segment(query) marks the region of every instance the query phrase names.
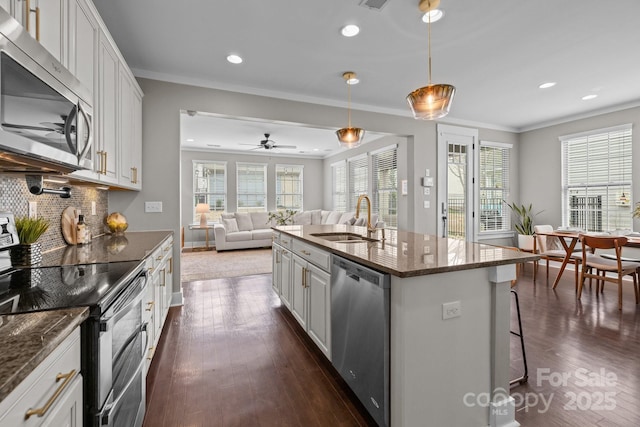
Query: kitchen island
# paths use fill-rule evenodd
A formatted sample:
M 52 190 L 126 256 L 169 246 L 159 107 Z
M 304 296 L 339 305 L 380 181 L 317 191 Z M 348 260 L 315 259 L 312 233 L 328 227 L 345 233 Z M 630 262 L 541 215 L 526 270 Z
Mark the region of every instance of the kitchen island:
M 510 283 L 515 277 L 515 264 L 535 260 L 538 256 L 503 248 L 408 232 L 387 230 L 383 241 L 380 231 L 368 235 L 366 228 L 342 225 L 324 226 L 298 226 L 274 227 L 274 265 L 279 264 L 279 270 L 274 269 L 274 290 L 278 285 L 282 301 L 331 361 L 330 332 L 342 326 L 330 324 L 331 299 L 327 297 L 330 272 L 326 268 L 326 256 L 336 255 L 370 268 L 390 275 L 389 322 L 389 385 L 390 426 L 516 426 L 513 400 L 509 397 L 510 353 Z M 296 307 L 296 291 L 299 286 L 309 291 L 306 318 Z M 295 271 L 296 258 L 303 261 L 302 277 Z M 290 289 L 285 289 L 287 274 L 290 278 Z M 458 308 L 446 313 L 451 303 Z M 319 308 L 326 309 L 324 317 L 319 314 Z M 292 261 L 287 261 L 287 251 L 291 252 Z M 323 271 L 314 272 L 317 266 Z

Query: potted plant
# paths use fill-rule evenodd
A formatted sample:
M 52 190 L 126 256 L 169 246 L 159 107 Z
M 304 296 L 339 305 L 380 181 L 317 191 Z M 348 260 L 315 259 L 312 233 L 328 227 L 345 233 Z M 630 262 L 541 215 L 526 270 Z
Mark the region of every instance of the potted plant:
M 541 212 L 533 213 L 532 204 L 526 205 L 519 205 L 515 203 L 510 204 L 505 202 L 510 208 L 516 219 L 513 226 L 518 234 L 518 247 L 524 250 L 533 251 L 534 247 L 534 228 L 533 218 Z
M 282 211 L 270 212 L 268 216 L 268 221 L 275 221 L 277 225 L 284 225 L 293 224 L 293 217 L 297 212 L 293 210 L 287 209 Z
M 48 220 L 41 218 L 30 218 L 26 217 L 17 217 L 15 220 L 17 233 L 19 240 L 19 244 L 11 248 L 10 254 L 13 266 L 23 266 L 36 265 L 42 261 L 42 254 L 41 243 L 36 241 L 48 230 L 50 224 Z

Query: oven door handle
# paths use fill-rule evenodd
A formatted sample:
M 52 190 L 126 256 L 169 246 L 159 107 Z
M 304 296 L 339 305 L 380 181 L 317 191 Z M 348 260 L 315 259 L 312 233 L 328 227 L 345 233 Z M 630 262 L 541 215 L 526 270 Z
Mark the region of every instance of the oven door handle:
M 143 356 L 139 364 L 134 373 L 123 388 L 119 396 L 114 399 L 110 404 L 106 404 L 98 414 L 101 425 L 109 425 L 109 418 L 111 413 L 115 411 L 140 372 L 144 367 L 146 363 L 146 358 Z M 147 348 L 149 340 L 149 334 L 147 330 L 148 322 L 146 322 L 141 326 L 140 330 L 144 332 L 146 338 L 144 348 Z M 114 391 L 113 389 L 109 392 L 109 397 L 113 395 Z
M 143 277 L 145 282 L 144 284 L 136 296 L 123 307 L 121 308 L 115 313 L 110 317 L 101 319 L 101 331 L 105 332 L 108 328 L 108 326 L 112 321 L 116 321 L 118 320 L 132 310 L 135 305 L 141 301 L 144 296 L 148 280 L 146 273 L 143 273 L 134 280 L 138 280 Z

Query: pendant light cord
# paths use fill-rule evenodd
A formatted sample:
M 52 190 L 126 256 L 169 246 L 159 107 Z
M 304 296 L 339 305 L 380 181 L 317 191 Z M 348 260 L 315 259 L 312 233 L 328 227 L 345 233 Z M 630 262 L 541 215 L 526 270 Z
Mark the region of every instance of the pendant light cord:
M 431 60 L 431 9 L 427 12 L 428 18 L 428 84 L 431 85 L 431 71 L 432 73 L 431 65 L 432 61 Z

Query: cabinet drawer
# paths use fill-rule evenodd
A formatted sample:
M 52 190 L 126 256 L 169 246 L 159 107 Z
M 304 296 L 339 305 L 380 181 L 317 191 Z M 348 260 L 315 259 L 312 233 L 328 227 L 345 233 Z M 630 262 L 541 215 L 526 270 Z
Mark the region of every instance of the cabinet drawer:
M 330 268 L 330 254 L 327 252 L 305 243 L 297 239 L 293 239 L 293 244 L 292 251 L 299 256 L 322 269 L 328 272 Z
M 35 426 L 42 424 L 43 420 L 47 420 L 50 415 L 58 410 L 60 404 L 65 401 L 77 378 L 81 378 L 80 371 L 80 331 L 79 326 L 39 365 L 25 379 L 0 405 L 0 427 Z M 36 414 L 25 416 L 30 411 L 44 408 L 47 407 L 47 411 L 40 416 Z
M 280 239 L 280 245 L 285 248 L 291 250 L 293 245 L 292 244 L 293 240 L 295 239 L 290 236 L 285 234 L 281 234 Z
M 273 231 L 272 234 L 272 242 L 275 243 L 280 244 L 281 237 L 281 233 L 277 231 Z

